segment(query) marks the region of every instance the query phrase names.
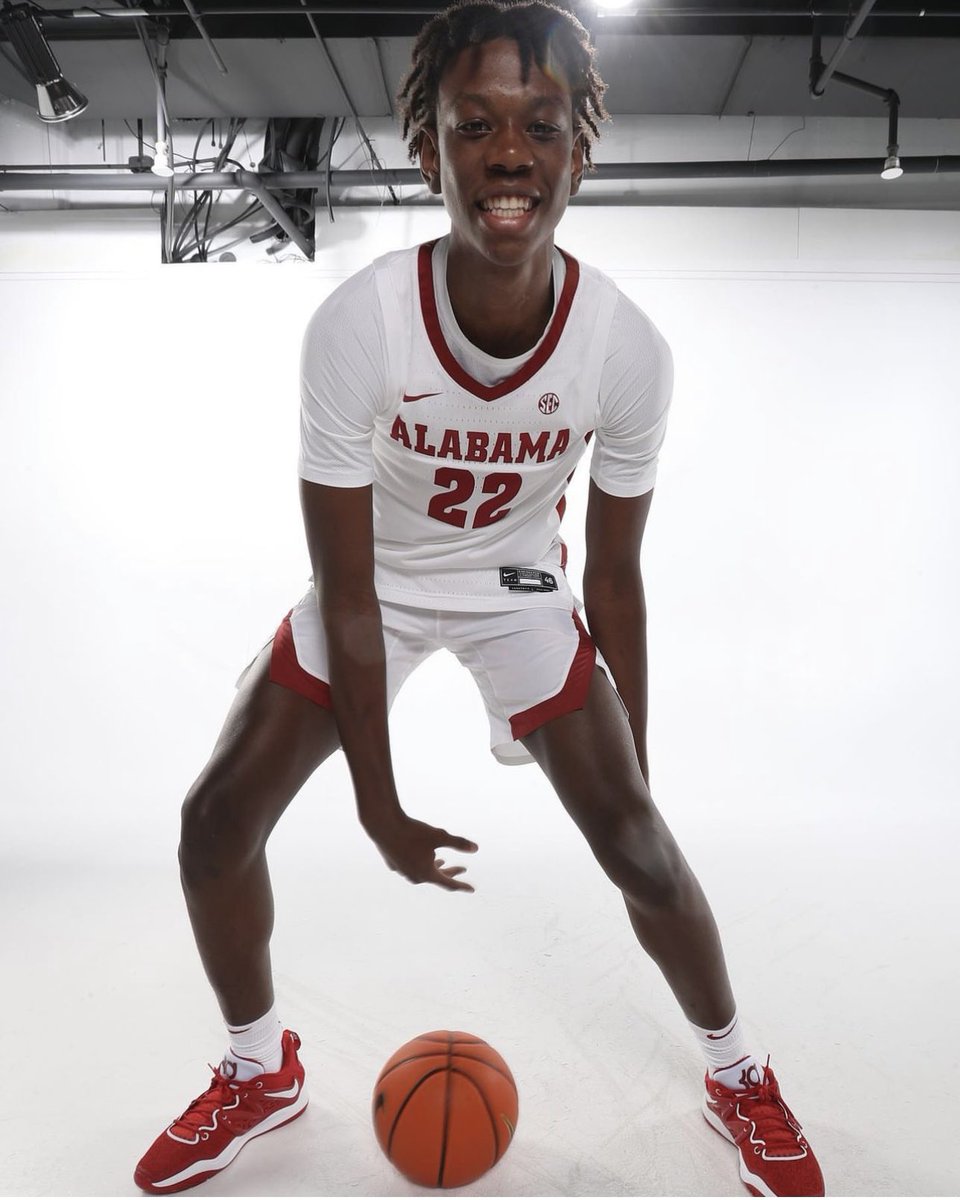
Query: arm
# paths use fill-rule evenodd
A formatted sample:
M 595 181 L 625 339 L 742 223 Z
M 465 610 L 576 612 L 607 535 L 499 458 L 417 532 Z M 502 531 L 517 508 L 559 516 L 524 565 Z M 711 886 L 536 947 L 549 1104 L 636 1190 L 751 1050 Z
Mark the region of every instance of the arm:
M 654 491 L 635 497 L 616 497 L 606 494 L 591 480 L 586 522 L 586 561 L 583 584 L 586 615 L 592 637 L 611 670 L 618 691 L 626 706 L 640 767 L 649 788 L 649 771 L 646 746 L 647 692 L 646 610 L 640 564 L 641 542 Z
M 401 807 L 393 775 L 387 718 L 386 675 L 381 611 L 374 584 L 372 486 L 332 487 L 301 480 L 301 502 L 316 591 L 328 647 L 331 693 L 340 739 L 352 777 L 360 822 L 391 867 L 413 882 L 431 882 L 451 890 L 474 891 L 468 884 L 455 878 L 463 867 L 444 868 L 433 852 L 440 844 L 471 852 L 476 844 L 408 817 Z
M 327 487 L 301 479 L 301 503 L 320 610 L 328 645 L 331 693 L 341 742 L 353 780 L 360 820 L 365 829 L 401 812 L 394 780 L 388 735 L 384 649 L 380 608 L 374 585 L 372 513 L 372 487 Z

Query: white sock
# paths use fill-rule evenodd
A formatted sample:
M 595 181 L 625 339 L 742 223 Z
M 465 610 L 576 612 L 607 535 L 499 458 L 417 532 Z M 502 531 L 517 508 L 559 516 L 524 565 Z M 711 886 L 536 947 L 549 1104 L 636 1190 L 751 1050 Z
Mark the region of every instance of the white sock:
M 748 1048 L 742 1024 L 736 1011 L 731 1023 L 720 1030 L 706 1030 L 689 1023 L 705 1057 L 709 1075 L 727 1088 L 742 1091 L 759 1085 L 763 1076 L 763 1068 Z
M 254 1022 L 239 1026 L 227 1025 L 229 1047 L 221 1065 L 221 1071 L 230 1078 L 240 1081 L 248 1080 L 260 1074 L 277 1072 L 282 1064 L 282 1027 L 274 1005 L 268 1012 Z

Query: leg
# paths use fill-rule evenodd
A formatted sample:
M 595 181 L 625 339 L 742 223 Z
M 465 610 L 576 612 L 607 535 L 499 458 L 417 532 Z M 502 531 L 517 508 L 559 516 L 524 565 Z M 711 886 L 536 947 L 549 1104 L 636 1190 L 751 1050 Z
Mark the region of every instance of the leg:
M 180 851 L 181 881 L 201 959 L 226 1021 L 232 1025 L 253 1021 L 273 1005 L 269 944 L 273 926 L 273 900 L 265 853 L 266 842 L 279 817 L 318 765 L 340 745 L 333 714 L 312 701 L 269 680 L 270 646 L 260 655 L 241 686 L 210 759 L 183 803 Z
M 543 769 L 566 809 L 583 833 L 600 865 L 623 894 L 631 924 L 640 943 L 660 968 L 688 1020 L 705 1029 L 721 1029 L 732 1020 L 735 1007 L 716 923 L 702 890 L 652 800 L 640 769 L 626 716 L 605 673 L 595 669 L 584 709 L 552 720 L 523 739 L 525 746 Z

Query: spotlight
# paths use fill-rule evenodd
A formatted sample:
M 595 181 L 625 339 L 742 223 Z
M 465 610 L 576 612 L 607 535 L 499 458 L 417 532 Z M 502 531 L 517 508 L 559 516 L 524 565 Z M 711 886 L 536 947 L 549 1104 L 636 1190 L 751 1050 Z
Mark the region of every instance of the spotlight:
M 899 105 L 899 96 L 891 88 L 884 99 L 889 106 L 887 155 L 881 174 L 882 180 L 893 180 L 902 176 L 903 172 L 899 156 L 898 131 Z
M 87 108 L 88 100 L 63 77 L 60 67 L 47 42 L 41 26 L 29 4 L 5 1 L 0 16 L 0 21 L 25 69 L 28 79 L 36 86 L 38 114 L 41 120 L 50 123 L 61 122 L 77 116 Z
M 636 15 L 638 11 L 638 0 L 597 0 L 597 7 L 599 15 L 603 16 L 606 13 L 621 12 L 627 15 Z
M 151 169 L 154 174 L 161 177 L 168 178 L 174 176 L 174 171 L 170 159 L 169 146 L 167 142 L 163 140 L 158 140 L 155 145 L 155 152 L 153 165 Z

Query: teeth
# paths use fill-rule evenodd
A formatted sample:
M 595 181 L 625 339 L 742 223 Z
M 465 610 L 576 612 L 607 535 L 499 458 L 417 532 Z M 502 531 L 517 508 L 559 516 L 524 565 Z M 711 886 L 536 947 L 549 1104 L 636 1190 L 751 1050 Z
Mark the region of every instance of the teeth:
M 490 198 L 482 203 L 483 209 L 496 215 L 512 215 L 516 213 L 529 211 L 535 205 L 532 197 L 508 196 Z

